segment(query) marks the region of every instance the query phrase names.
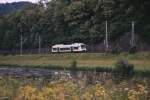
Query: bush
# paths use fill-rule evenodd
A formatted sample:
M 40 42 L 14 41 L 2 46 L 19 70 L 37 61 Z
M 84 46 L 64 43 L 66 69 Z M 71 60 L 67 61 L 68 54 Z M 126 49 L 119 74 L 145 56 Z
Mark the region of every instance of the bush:
M 129 53 L 132 54 L 136 53 L 138 51 L 136 46 L 134 46 L 130 48 Z
M 134 67 L 134 65 L 133 64 L 129 64 L 127 60 L 121 59 L 117 61 L 115 65 L 115 71 L 121 75 L 121 76 L 125 76 L 129 77 L 133 75 Z
M 74 75 L 76 75 L 77 67 L 77 61 L 72 61 L 71 64 L 70 68 L 71 70 L 72 75 L 76 76 Z
M 6 56 L 10 54 L 8 53 L 10 52 L 6 51 L 1 54 L 4 56 Z
M 71 69 L 74 70 L 77 68 L 77 61 L 72 61 L 71 64 Z
M 112 49 L 111 53 L 114 54 L 120 54 L 122 51 L 120 47 L 116 47 Z

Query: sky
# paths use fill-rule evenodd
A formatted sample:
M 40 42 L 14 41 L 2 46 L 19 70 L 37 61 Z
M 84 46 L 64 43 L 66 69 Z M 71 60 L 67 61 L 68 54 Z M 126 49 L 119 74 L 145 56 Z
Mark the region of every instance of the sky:
M 25 1 L 29 1 L 35 3 L 36 3 L 40 0 L 0 0 L 0 3 L 9 3 L 14 2 Z

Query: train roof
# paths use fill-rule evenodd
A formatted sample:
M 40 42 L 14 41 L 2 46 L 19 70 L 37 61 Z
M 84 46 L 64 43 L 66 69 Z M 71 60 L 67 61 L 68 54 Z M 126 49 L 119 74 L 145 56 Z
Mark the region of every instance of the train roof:
M 71 46 L 75 46 L 86 45 L 83 43 L 74 43 L 70 44 L 67 44 L 69 45 L 63 44 L 58 44 L 51 46 L 54 48 L 61 47 L 59 48 L 63 47 L 67 47 L 66 48 Z

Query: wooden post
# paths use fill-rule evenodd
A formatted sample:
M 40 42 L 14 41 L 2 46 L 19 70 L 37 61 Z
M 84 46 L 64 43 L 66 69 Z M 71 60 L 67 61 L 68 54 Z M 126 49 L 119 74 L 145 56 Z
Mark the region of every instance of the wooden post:
M 41 51 L 41 39 L 40 35 L 38 41 L 39 39 L 39 50 L 38 50 L 40 55 Z
M 20 43 L 20 54 L 22 57 L 22 34 L 21 32 Z
M 105 50 L 107 53 L 109 45 L 108 44 L 108 26 L 107 19 L 105 25 L 106 25 L 105 28 L 106 26 L 105 30 L 106 28 L 105 33 Z
M 135 32 L 134 34 L 135 31 L 135 27 L 134 29 L 135 25 L 134 21 L 132 21 L 132 25 L 131 34 L 131 46 L 133 47 L 135 44 Z

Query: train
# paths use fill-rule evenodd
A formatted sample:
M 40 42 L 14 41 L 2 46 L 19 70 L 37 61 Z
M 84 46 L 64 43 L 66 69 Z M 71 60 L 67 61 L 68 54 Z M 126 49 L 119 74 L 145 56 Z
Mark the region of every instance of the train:
M 86 46 L 87 48 L 86 44 L 82 43 L 74 43 L 70 44 L 57 44 L 52 46 L 51 52 L 53 53 L 57 53 L 62 52 L 62 53 L 69 52 L 86 52 L 87 50 Z

